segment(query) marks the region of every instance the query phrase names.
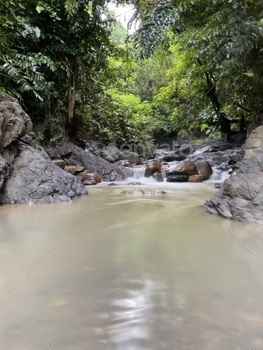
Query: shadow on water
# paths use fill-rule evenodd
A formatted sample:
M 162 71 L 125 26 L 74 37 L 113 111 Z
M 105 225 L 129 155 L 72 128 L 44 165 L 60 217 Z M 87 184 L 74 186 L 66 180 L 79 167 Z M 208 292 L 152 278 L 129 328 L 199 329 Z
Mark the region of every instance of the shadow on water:
M 202 204 L 215 191 L 210 184 L 195 184 L 187 188 L 183 186 L 164 186 L 168 194 L 157 196 L 131 196 L 121 194 L 122 189 L 115 187 L 106 195 L 109 188 L 91 188 L 89 196 L 74 202 L 55 205 L 5 207 L 0 209 L 0 229 L 1 235 L 0 256 L 2 269 L 0 274 L 1 308 L 0 336 L 3 349 L 22 350 L 44 349 L 83 350 L 120 350 L 205 349 L 210 350 L 263 348 L 263 279 L 262 275 L 263 261 L 262 251 L 263 247 L 262 226 L 233 222 L 207 214 Z

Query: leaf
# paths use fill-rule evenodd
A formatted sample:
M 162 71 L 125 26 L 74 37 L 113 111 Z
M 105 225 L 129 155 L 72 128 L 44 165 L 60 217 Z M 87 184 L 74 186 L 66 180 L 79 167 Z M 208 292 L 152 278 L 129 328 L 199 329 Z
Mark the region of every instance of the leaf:
M 36 11 L 40 14 L 44 9 L 44 7 L 39 4 L 36 6 Z
M 41 29 L 40 31 L 39 27 L 35 27 L 34 29 L 36 37 L 39 38 L 41 34 Z

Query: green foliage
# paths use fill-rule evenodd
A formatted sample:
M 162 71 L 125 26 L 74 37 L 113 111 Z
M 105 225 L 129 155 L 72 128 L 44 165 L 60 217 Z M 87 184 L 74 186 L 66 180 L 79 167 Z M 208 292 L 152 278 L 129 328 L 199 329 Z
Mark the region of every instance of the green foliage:
M 142 21 L 141 26 L 134 38 L 135 46 L 139 55 L 143 57 L 150 57 L 161 45 L 167 53 L 167 43 L 173 56 L 177 58 L 177 62 L 172 63 L 170 80 L 166 87 L 160 89 L 154 97 L 154 101 L 161 113 L 166 113 L 173 122 L 176 129 L 189 130 L 197 128 L 210 132 L 214 130 L 215 124 L 219 125 L 217 118 L 221 111 L 227 112 L 229 119 L 237 119 L 245 116 L 247 120 L 251 120 L 263 111 L 263 70 L 261 66 L 263 47 L 262 2 L 241 0 L 233 1 L 216 0 L 212 2 L 208 0 L 197 0 L 185 1 L 172 0 L 168 1 L 158 1 L 150 10 L 146 8 L 146 15 Z M 182 70 L 178 72 L 178 65 L 185 66 Z M 212 103 L 214 111 L 208 106 Z M 176 47 L 177 51 L 172 50 Z

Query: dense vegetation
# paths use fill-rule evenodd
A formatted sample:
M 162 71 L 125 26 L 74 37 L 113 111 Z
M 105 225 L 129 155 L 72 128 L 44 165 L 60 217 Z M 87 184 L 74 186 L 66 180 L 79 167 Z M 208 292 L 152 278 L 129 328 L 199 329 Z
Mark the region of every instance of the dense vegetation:
M 136 9 L 132 21 L 140 20 L 140 29 L 133 35 L 127 35 L 126 31 L 107 9 L 108 0 L 0 0 L 0 89 L 17 97 L 34 121 L 36 138 L 56 142 L 67 137 L 92 137 L 107 142 L 129 142 L 150 141 L 154 132 L 175 130 L 179 132 L 195 135 L 202 133 L 215 135 L 218 130 L 229 132 L 229 119 L 238 123 L 234 126 L 243 130 L 246 124 L 260 117 L 263 112 L 263 40 L 262 1 L 258 0 L 189 0 L 115 1 L 120 4 L 133 4 Z

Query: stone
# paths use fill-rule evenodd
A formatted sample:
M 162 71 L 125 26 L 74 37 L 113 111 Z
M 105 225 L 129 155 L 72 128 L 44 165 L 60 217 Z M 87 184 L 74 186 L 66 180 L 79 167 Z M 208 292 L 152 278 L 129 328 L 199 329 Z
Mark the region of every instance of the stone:
M 158 172 L 156 172 L 153 176 L 157 182 L 163 182 L 164 181 L 162 173 Z
M 82 166 L 86 169 L 88 169 L 90 173 L 95 173 L 101 176 L 103 181 L 118 181 L 125 180 L 129 176 L 125 168 L 121 165 L 111 163 L 100 157 L 95 155 L 88 150 L 84 150 L 70 142 L 65 142 L 55 147 L 55 149 L 48 147 L 46 149 L 48 154 L 52 155 L 52 156 L 56 155 L 56 158 L 62 159 L 69 164 L 77 166 Z
M 203 177 L 200 175 L 190 175 L 188 179 L 188 182 L 201 182 L 203 181 Z
M 102 182 L 102 180 L 101 176 L 95 173 L 90 173 L 86 170 L 87 171 L 80 172 L 78 175 L 81 179 L 84 185 L 95 185 Z
M 198 174 L 198 172 L 194 162 L 190 161 L 181 161 L 181 162 L 168 168 L 166 172 L 167 172 L 167 176 L 174 175 L 193 175 Z
M 185 174 L 181 175 L 177 174 L 178 175 L 169 175 L 167 178 L 167 182 L 188 182 L 189 176 L 190 175 L 183 175 Z
M 242 162 L 241 161 L 240 169 L 239 173 L 246 173 L 261 174 L 263 170 L 263 125 L 262 125 L 253 130 L 249 136 L 247 140 L 245 145 L 246 149 L 246 152 Z
M 222 216 L 233 220 L 244 221 L 263 224 L 263 175 L 245 174 L 238 174 L 227 179 L 216 194 L 209 200 L 205 204 L 207 212 L 213 214 Z
M 20 105 L 17 99 L 10 96 L 3 92 L 0 92 L 0 152 L 14 141 L 22 137 L 27 133 L 31 131 L 32 127 L 32 123 L 30 118 L 25 112 Z
M 156 172 L 159 173 L 161 173 L 162 169 L 162 167 L 161 163 L 154 161 L 149 163 L 148 163 L 145 170 L 144 176 L 147 177 L 153 176 Z
M 1 188 L 0 197 L 0 204 L 35 203 L 53 203 L 63 201 L 69 201 L 87 193 L 85 186 L 75 177 L 53 164 L 51 160 L 47 160 L 48 156 L 44 158 L 41 152 L 36 150 L 31 146 L 19 143 L 17 147 L 18 151 L 17 156 L 13 159 L 12 168 L 9 175 Z
M 84 171 L 86 169 L 82 166 L 76 166 L 69 165 L 65 166 L 64 170 L 69 173 L 73 175 L 76 175 Z
M 54 164 L 62 169 L 64 169 L 66 165 L 65 161 L 64 161 L 60 159 L 56 159 L 52 160 L 53 163 Z
M 205 161 L 198 161 L 194 163 L 197 169 L 198 173 L 198 174 L 202 176 L 203 180 L 207 180 L 213 173 L 212 167 L 211 166 L 209 162 Z
M 140 164 L 140 158 L 138 154 L 134 152 L 128 151 L 128 150 L 126 151 L 122 151 L 118 156 L 118 160 L 126 160 L 137 165 Z

